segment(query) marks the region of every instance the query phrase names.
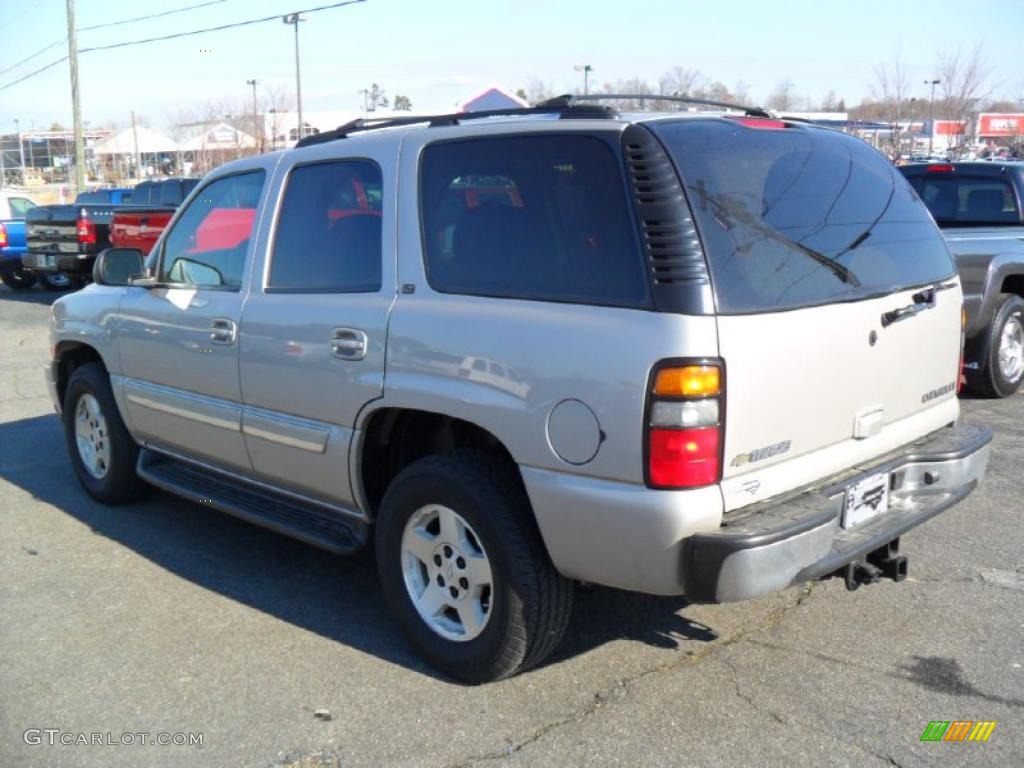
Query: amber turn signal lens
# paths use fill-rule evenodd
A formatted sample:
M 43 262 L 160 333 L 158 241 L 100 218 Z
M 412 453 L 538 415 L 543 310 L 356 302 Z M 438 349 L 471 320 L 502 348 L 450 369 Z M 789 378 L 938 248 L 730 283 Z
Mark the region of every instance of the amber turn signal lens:
M 654 387 L 654 394 L 660 396 L 681 396 L 698 397 L 716 395 L 720 394 L 720 372 L 718 367 L 712 366 L 687 366 L 661 369 L 657 374 Z

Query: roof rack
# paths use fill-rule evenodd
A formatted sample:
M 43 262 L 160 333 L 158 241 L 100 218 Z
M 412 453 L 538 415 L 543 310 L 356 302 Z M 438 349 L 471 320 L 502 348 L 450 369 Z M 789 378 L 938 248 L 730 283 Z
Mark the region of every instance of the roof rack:
M 565 94 L 542 102 L 538 107 L 568 107 L 581 106 L 579 102 L 598 102 L 608 100 L 643 100 L 662 101 L 707 106 L 711 106 L 743 112 L 746 116 L 768 118 L 774 117 L 766 109 L 759 107 L 753 107 L 700 98 L 652 94 L 589 94 L 581 95 Z
M 511 108 L 433 115 L 381 118 L 361 118 L 353 120 L 334 129 L 302 138 L 297 142 L 296 147 L 303 147 L 344 138 L 354 133 L 409 125 L 426 124 L 431 127 L 458 125 L 463 121 L 502 116 L 556 115 L 561 119 L 614 119 L 619 113 L 611 107 L 595 104 L 557 104 L 552 100 L 532 107 Z

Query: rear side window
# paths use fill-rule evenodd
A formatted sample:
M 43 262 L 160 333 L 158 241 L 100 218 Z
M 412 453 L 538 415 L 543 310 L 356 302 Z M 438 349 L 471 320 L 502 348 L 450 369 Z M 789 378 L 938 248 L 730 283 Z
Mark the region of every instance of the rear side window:
M 275 233 L 267 290 L 298 292 L 377 292 L 381 286 L 382 244 L 382 180 L 380 168 L 369 160 L 344 160 L 297 166 L 289 175 Z
M 136 186 L 132 191 L 130 198 L 124 195 L 121 199 L 125 202 L 130 201 L 133 205 L 144 206 L 149 205 L 151 201 L 151 191 L 154 185 L 150 183 L 143 183 Z
M 955 273 L 952 259 L 928 212 L 901 174 L 877 152 L 858 139 L 827 130 L 798 127 L 760 129 L 720 119 L 652 123 L 676 163 L 705 246 L 719 313 L 754 313 L 860 299 L 944 279 Z
M 29 210 L 38 206 L 33 202 L 27 198 L 15 197 L 9 197 L 8 201 L 11 214 L 14 218 L 24 218 Z
M 1021 221 L 1012 185 L 1007 180 L 996 178 L 949 176 L 916 177 L 910 181 L 938 223 L 944 226 L 1015 223 Z
M 473 139 L 433 144 L 424 150 L 421 168 L 421 211 L 428 283 L 436 290 L 451 293 L 647 308 L 650 302 L 643 261 L 616 151 L 602 139 L 585 135 L 561 134 Z

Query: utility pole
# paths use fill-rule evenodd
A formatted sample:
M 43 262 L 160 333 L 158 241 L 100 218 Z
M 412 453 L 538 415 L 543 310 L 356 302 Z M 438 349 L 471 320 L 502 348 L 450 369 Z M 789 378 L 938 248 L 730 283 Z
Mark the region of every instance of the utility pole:
M 934 119 L 934 102 L 935 86 L 941 82 L 939 79 L 933 79 L 924 81 L 925 84 L 931 86 L 931 91 L 929 113 L 929 155 L 933 155 L 933 143 L 935 130 Z
M 141 180 L 142 176 L 141 171 L 141 163 L 138 145 L 137 131 L 136 116 L 134 111 L 131 111 L 131 118 L 133 138 L 133 144 L 136 173 L 136 178 Z
M 260 145 L 260 152 L 264 152 L 263 139 L 263 131 L 258 125 L 258 108 L 256 87 L 259 82 L 255 79 L 250 79 L 245 82 L 252 87 L 253 108 L 253 128 L 254 132 L 259 134 L 253 138 L 258 138 Z
M 295 55 L 296 77 L 296 87 L 298 122 L 298 127 L 297 140 L 303 139 L 303 118 L 301 86 L 299 42 L 299 23 L 306 20 L 303 20 L 298 12 L 284 16 L 282 19 L 283 23 L 293 25 L 295 33 Z
M 85 158 L 80 103 L 78 69 L 78 54 L 76 36 L 74 9 L 75 0 L 66 0 L 66 9 L 68 33 L 69 62 L 71 83 L 75 153 L 75 173 L 76 193 L 84 192 L 85 182 Z
M 0 188 L 6 187 L 6 173 L 3 142 L 3 138 L 0 134 Z
M 19 154 L 20 161 L 21 183 L 25 184 L 25 166 L 24 147 L 22 141 L 22 135 L 20 131 L 20 119 L 15 118 L 14 122 L 16 126 L 16 130 L 18 142 Z

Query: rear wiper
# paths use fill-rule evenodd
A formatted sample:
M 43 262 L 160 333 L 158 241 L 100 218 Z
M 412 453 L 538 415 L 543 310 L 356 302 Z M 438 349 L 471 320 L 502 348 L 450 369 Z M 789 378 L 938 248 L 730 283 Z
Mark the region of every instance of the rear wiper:
M 886 327 L 898 321 L 912 317 L 921 312 L 936 307 L 936 294 L 940 291 L 955 287 L 955 281 L 930 287 L 916 293 L 912 297 L 913 304 L 883 313 L 881 317 L 881 326 Z

